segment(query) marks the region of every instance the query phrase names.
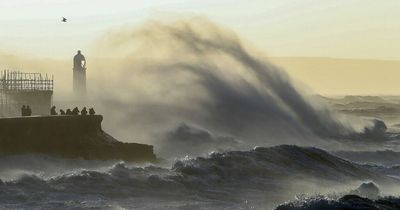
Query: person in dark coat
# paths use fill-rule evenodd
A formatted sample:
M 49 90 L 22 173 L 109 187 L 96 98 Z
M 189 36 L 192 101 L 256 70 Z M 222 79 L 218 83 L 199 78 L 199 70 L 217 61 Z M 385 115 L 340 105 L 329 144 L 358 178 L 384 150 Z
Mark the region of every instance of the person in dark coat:
M 29 108 L 29 104 L 26 108 L 26 116 L 31 116 L 32 115 L 32 111 L 30 107 Z
M 89 111 L 90 116 L 91 115 L 95 115 L 95 112 L 93 108 L 90 108 Z
M 50 114 L 53 115 L 58 115 L 58 113 L 56 111 L 56 106 L 52 106 L 50 110 Z
M 60 111 L 60 115 L 66 115 L 65 111 L 62 109 L 58 110 Z
M 79 107 L 75 107 L 72 111 L 72 114 L 75 115 L 79 115 L 79 111 L 80 112 L 78 108 Z
M 72 115 L 72 113 L 71 109 L 68 108 L 66 111 L 66 115 Z
M 21 108 L 21 116 L 26 116 L 26 108 L 24 104 Z
M 84 108 L 81 110 L 81 115 L 86 116 L 88 112 L 87 113 L 86 107 L 82 107 Z

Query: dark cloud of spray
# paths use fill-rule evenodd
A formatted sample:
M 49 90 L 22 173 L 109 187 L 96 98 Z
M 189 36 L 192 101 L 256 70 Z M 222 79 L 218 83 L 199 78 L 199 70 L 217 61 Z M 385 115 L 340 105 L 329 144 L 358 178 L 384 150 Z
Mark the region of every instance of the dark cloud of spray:
M 257 51 L 244 44 L 234 32 L 219 26 L 203 18 L 195 18 L 188 20 L 164 23 L 156 21 L 149 22 L 138 28 L 132 29 L 123 29 L 109 33 L 97 43 L 94 53 L 98 59 L 94 62 L 96 75 L 92 75 L 94 81 L 103 81 L 92 85 L 97 89 L 92 93 L 107 106 L 103 111 L 115 112 L 108 114 L 113 118 L 112 126 L 125 128 L 129 125 L 131 138 L 147 138 L 151 139 L 150 135 L 166 132 L 169 139 L 174 138 L 169 130 L 176 128 L 175 133 L 177 138 L 181 137 L 179 126 L 185 123 L 219 136 L 228 136 L 252 146 L 286 142 L 301 144 L 312 136 L 327 138 L 339 138 L 355 132 L 355 128 L 342 121 L 325 106 L 312 103 L 294 84 L 286 73 L 270 63 Z M 190 137 L 184 136 L 189 141 Z

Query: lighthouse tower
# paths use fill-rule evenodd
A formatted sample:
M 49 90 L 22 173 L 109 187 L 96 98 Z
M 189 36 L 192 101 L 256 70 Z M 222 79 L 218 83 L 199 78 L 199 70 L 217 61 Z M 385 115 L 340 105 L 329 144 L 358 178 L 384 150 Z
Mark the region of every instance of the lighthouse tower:
M 74 56 L 73 61 L 73 91 L 75 96 L 79 99 L 84 99 L 86 96 L 86 60 L 84 56 L 82 55 L 80 50 L 78 50 L 77 54 Z

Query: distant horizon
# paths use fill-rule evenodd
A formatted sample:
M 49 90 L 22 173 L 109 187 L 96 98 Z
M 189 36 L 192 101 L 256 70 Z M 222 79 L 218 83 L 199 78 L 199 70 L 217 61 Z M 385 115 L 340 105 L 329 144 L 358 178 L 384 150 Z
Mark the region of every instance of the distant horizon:
M 295 57 L 281 56 L 265 56 L 265 59 L 287 72 L 295 81 L 309 88 L 317 94 L 329 97 L 352 95 L 366 96 L 370 95 L 377 96 L 395 96 L 400 95 L 397 90 L 397 81 L 400 76 L 400 60 L 367 59 L 344 58 L 300 56 Z M 49 58 L 38 56 L 21 56 L 14 54 L 7 54 L 9 55 L 0 54 L 0 69 L 7 69 L 7 68 L 20 70 L 45 72 L 54 71 L 67 71 L 71 68 L 72 58 L 76 52 L 73 52 L 70 57 L 60 58 Z M 91 57 L 90 53 L 82 52 L 87 57 L 89 72 L 91 69 L 93 60 L 99 59 L 99 57 Z M 49 64 L 43 64 L 49 61 L 58 63 L 54 70 Z M 7 66 L 7 61 L 11 64 Z
M 269 60 L 275 65 L 282 68 L 297 81 L 312 89 L 319 94 L 327 96 L 354 95 L 399 95 L 398 88 L 398 80 L 400 77 L 400 60 L 361 59 L 337 58 L 315 57 L 270 57 Z

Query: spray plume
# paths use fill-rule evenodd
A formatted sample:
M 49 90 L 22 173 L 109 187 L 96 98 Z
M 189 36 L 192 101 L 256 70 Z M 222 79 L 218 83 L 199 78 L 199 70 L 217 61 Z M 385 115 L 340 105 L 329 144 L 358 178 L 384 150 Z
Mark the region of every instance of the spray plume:
M 167 23 L 153 21 L 135 29 L 123 29 L 108 34 L 97 43 L 95 51 L 96 57 L 96 70 L 102 72 L 95 81 L 103 81 L 107 78 L 107 83 L 96 84 L 98 100 L 111 104 L 117 110 L 124 110 L 125 114 L 116 126 L 130 125 L 133 132 L 147 138 L 149 133 L 161 133 L 177 127 L 174 131 L 168 133 L 169 138 L 175 139 L 189 129 L 181 129 L 189 125 L 219 137 L 223 136 L 243 140 L 252 145 L 269 144 L 291 139 L 290 143 L 300 143 L 293 139 L 314 136 L 329 138 L 338 138 L 355 132 L 353 128 L 343 123 L 326 107 L 313 105 L 295 86 L 287 74 L 261 57 L 244 45 L 235 33 L 202 18 L 195 18 L 190 20 Z M 185 134 L 185 141 L 190 142 L 190 138 Z

